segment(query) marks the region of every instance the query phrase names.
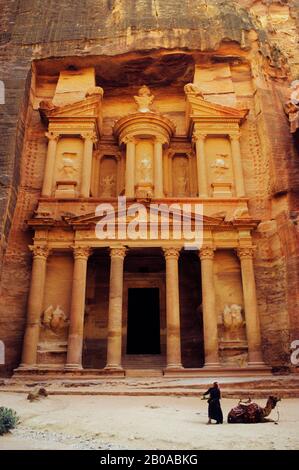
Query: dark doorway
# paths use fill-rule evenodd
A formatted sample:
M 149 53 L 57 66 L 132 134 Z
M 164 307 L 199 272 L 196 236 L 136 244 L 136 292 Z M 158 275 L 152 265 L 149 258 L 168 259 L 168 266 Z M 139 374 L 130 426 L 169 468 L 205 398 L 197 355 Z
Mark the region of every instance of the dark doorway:
M 160 313 L 159 288 L 128 288 L 128 309 L 127 332 L 127 354 L 160 354 Z

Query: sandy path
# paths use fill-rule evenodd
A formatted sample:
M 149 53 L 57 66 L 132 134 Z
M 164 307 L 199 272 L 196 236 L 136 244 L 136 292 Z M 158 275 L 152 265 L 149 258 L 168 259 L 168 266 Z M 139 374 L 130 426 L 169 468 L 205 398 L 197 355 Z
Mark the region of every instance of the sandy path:
M 21 424 L 12 434 L 0 437 L 0 449 L 94 449 L 98 448 L 109 449 L 267 449 L 299 449 L 299 399 L 284 399 L 279 406 L 280 418 L 278 426 L 273 423 L 244 425 L 206 425 L 207 417 L 207 403 L 196 398 L 160 397 L 148 397 L 70 396 L 51 396 L 39 402 L 28 403 L 25 394 L 0 393 L 0 406 L 14 407 L 21 419 Z M 232 399 L 222 399 L 222 406 L 225 417 L 236 401 Z M 271 417 L 276 420 L 278 414 L 273 410 Z M 260 404 L 264 404 L 265 400 L 257 400 Z

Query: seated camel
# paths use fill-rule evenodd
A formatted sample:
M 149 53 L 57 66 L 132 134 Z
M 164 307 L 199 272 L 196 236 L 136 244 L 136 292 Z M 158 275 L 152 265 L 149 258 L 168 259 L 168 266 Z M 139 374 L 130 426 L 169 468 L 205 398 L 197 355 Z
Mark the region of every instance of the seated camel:
M 238 405 L 231 410 L 228 415 L 228 423 L 258 423 L 272 421 L 266 418 L 270 413 L 276 406 L 277 402 L 281 400 L 280 398 L 273 396 L 269 396 L 265 407 L 263 408 L 257 404 L 250 401 L 247 403 L 243 403 L 240 401 Z

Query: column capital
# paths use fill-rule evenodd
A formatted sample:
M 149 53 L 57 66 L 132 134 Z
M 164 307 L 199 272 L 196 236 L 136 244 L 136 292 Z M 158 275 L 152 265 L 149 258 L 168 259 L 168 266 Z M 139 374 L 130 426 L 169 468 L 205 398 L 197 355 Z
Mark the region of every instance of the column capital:
M 203 246 L 199 251 L 199 256 L 201 260 L 209 259 L 213 259 L 214 258 L 214 254 L 215 248 L 208 246 Z
M 244 259 L 252 259 L 254 255 L 255 249 L 255 247 L 240 247 L 236 249 L 236 251 L 238 256 L 241 260 Z
M 83 132 L 80 134 L 82 138 L 86 140 L 90 140 L 94 143 L 98 142 L 97 141 L 97 137 L 95 132 L 91 131 Z
M 34 258 L 47 259 L 50 253 L 50 251 L 47 245 L 29 245 L 30 252 L 31 250 Z
M 60 136 L 59 133 L 54 132 L 50 131 L 52 132 L 45 132 L 45 136 L 49 139 L 48 140 L 52 141 L 56 141 L 56 142 L 58 141 Z
M 159 136 L 155 136 L 155 140 L 154 142 L 155 144 L 159 143 L 163 145 L 168 143 L 168 140 L 164 137 L 160 135 Z
M 241 137 L 240 133 L 236 133 L 234 134 L 229 134 L 229 137 L 231 141 L 239 141 L 240 139 L 240 135 Z
M 165 259 L 174 259 L 178 260 L 178 257 L 179 259 L 181 249 L 180 248 L 170 247 L 168 248 L 163 248 L 164 255 Z
M 87 246 L 74 246 L 73 249 L 73 254 L 75 259 L 88 259 L 92 252 L 91 248 Z
M 198 141 L 202 141 L 204 142 L 207 137 L 207 134 L 200 133 L 198 132 L 194 132 L 192 136 L 192 141 L 194 142 Z
M 128 250 L 127 249 L 126 247 L 116 247 L 114 248 L 110 248 L 110 257 L 113 258 L 120 258 L 124 259 Z
M 136 144 L 136 139 L 135 137 L 131 135 L 129 135 L 125 136 L 122 140 L 122 144 L 123 142 L 126 146 L 129 142 L 130 143 Z

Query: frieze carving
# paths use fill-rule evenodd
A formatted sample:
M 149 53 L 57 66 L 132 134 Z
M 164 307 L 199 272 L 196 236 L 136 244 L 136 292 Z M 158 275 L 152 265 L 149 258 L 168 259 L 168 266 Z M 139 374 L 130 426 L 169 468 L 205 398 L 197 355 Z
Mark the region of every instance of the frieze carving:
M 54 333 L 68 326 L 69 322 L 67 315 L 65 313 L 62 308 L 58 304 L 55 309 L 52 304 L 46 308 L 43 314 L 42 321 L 42 325 L 47 328 L 52 330 Z
M 163 250 L 166 261 L 168 259 L 173 259 L 178 260 L 178 259 L 180 255 L 180 248 L 177 248 L 172 247 L 168 248 L 164 248 Z
M 149 112 L 151 111 L 150 107 L 152 104 L 154 100 L 154 95 L 152 95 L 149 88 L 145 85 L 143 85 L 138 91 L 138 95 L 134 97 L 135 102 L 137 105 L 138 112 L 143 112 L 141 113 Z

